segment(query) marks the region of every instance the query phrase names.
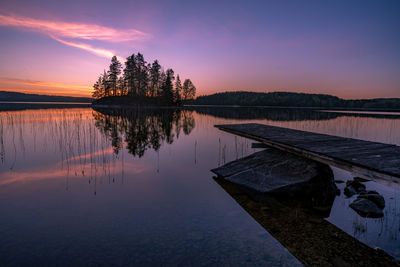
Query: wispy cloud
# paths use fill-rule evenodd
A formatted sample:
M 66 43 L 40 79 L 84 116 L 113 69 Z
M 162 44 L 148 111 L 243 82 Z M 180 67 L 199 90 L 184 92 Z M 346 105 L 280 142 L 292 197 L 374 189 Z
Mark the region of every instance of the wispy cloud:
M 150 35 L 135 29 L 125 29 L 127 30 L 118 29 L 92 24 L 86 24 L 72 23 L 57 21 L 40 20 L 36 19 L 13 15 L 0 15 L 0 26 L 10 26 L 24 28 L 44 33 L 53 36 L 67 38 L 91 40 L 98 40 L 112 42 L 121 42 L 142 40 L 147 39 Z
M 110 58 L 116 54 L 111 50 L 104 49 L 100 48 L 96 48 L 84 43 L 77 43 L 69 41 L 66 41 L 53 36 L 51 36 L 52 38 L 61 43 L 65 45 L 66 45 L 82 49 L 99 56 Z
M 93 40 L 111 42 L 115 43 L 120 42 L 125 42 L 142 41 L 149 38 L 150 35 L 135 29 L 117 29 L 94 24 L 68 23 L 70 22 L 54 21 L 42 20 L 25 17 L 14 15 L 4 15 L 0 14 L 0 26 L 14 27 L 41 33 L 45 34 L 57 41 L 65 45 L 81 49 L 102 57 L 110 58 L 115 55 L 114 51 L 107 49 L 94 47 L 86 43 L 68 40 L 65 39 Z

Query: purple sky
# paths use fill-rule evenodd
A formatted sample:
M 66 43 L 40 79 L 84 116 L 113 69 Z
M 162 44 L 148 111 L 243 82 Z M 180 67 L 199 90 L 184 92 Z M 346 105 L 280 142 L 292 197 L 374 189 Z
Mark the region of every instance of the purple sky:
M 243 90 L 258 91 L 284 91 L 331 94 L 347 98 L 400 97 L 400 1 L 180 1 L 57 1 L 51 0 L 35 1 L 3 0 L 0 9 L 0 90 L 4 90 L 67 95 L 90 95 L 91 87 L 103 69 L 108 67 L 111 54 L 123 58 L 140 51 L 148 62 L 158 58 L 163 67 L 172 68 L 184 79 L 189 77 L 196 86 L 198 95 L 207 94 L 219 91 Z

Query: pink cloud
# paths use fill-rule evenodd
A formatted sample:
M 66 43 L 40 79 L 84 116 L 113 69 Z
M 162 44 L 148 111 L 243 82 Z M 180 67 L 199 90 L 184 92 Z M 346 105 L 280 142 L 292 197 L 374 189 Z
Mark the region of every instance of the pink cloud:
M 92 24 L 73 23 L 67 22 L 42 20 L 25 17 L 14 15 L 0 15 L 0 26 L 14 27 L 41 33 L 45 34 L 57 41 L 65 45 L 81 49 L 102 57 L 110 58 L 116 54 L 112 50 L 101 48 L 97 48 L 85 43 L 67 40 L 64 38 L 72 39 L 104 41 L 116 43 L 121 42 L 125 42 L 142 41 L 148 39 L 150 35 L 135 29 L 118 29 Z M 123 60 L 120 56 L 118 60 Z
M 84 43 L 77 43 L 69 41 L 66 41 L 53 36 L 51 36 L 52 38 L 61 43 L 65 45 L 82 49 L 96 55 L 107 58 L 110 58 L 115 55 L 113 51 L 105 49 L 100 48 L 96 48 Z
M 27 29 L 44 33 L 50 35 L 59 37 L 90 40 L 98 40 L 112 42 L 118 42 L 135 41 L 147 39 L 150 35 L 135 29 L 125 29 L 127 30 L 118 29 L 92 24 L 84 24 L 55 21 L 40 20 L 36 19 L 12 15 L 0 15 L 0 26 L 9 26 Z

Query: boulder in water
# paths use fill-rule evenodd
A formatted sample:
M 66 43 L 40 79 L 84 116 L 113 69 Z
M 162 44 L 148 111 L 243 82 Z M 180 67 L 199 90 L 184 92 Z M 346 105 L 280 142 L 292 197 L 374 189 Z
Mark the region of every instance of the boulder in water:
M 334 182 L 332 169 L 328 165 L 273 148 L 269 148 L 238 160 L 233 161 L 211 171 L 228 181 L 248 188 L 259 193 L 264 193 L 273 194 L 288 198 L 297 197 L 305 197 L 312 200 L 312 207 L 320 211 L 329 211 L 333 201 L 336 196 L 336 186 Z
M 347 186 L 349 187 L 345 187 L 344 190 L 344 194 L 348 197 L 350 197 L 356 194 L 358 192 L 351 186 Z
M 350 207 L 363 217 L 379 218 L 384 216 L 382 215 L 384 215 L 381 209 L 373 202 L 372 201 L 365 198 L 357 198 L 357 199 L 353 201 L 350 205 Z
M 360 182 L 355 180 L 350 180 L 346 182 L 346 187 L 350 187 L 350 186 L 355 189 L 356 192 L 358 193 L 365 190 L 366 188 L 366 186 Z
M 379 194 L 375 191 L 367 191 L 363 193 L 360 193 L 358 197 L 358 198 L 362 198 L 367 199 L 375 203 L 380 209 L 384 209 L 385 205 L 385 199 Z

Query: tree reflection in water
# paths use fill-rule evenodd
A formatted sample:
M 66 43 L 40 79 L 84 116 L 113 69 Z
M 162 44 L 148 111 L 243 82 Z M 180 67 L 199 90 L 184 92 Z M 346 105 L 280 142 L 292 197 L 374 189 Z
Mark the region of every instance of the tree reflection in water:
M 153 149 L 157 152 L 164 142 L 168 144 L 172 144 L 175 138 L 179 138 L 181 131 L 188 136 L 195 127 L 195 120 L 193 116 L 193 111 L 176 109 L 164 109 L 143 108 L 139 109 L 95 109 L 93 116 L 95 120 L 95 125 L 111 142 L 115 155 L 123 148 L 123 142 L 126 142 L 126 147 L 129 153 L 135 156 L 142 157 L 147 149 Z

